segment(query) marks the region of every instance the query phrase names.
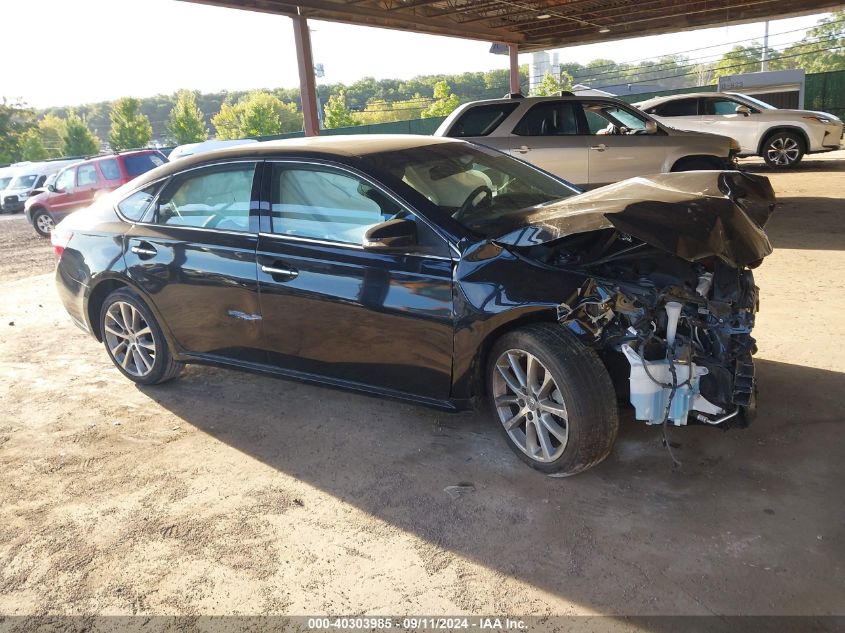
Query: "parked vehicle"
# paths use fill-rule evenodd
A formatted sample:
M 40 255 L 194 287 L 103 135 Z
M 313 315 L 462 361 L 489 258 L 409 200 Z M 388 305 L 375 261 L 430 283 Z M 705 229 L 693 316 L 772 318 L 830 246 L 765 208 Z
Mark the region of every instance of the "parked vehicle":
M 729 135 L 739 142 L 739 156 L 761 156 L 769 166 L 782 168 L 793 167 L 807 154 L 839 150 L 844 125 L 838 117 L 829 113 L 801 110 L 778 109 L 758 99 L 738 93 L 711 93 L 680 94 L 647 100 L 635 105 L 662 123 L 676 128 Z
M 255 139 L 239 139 L 235 140 L 209 140 L 201 142 L 186 144 L 178 146 L 172 150 L 168 156 L 168 161 L 173 161 L 179 158 L 217 149 L 255 143 L 260 142 Z
M 63 167 L 77 163 L 81 159 L 59 159 L 40 162 L 33 162 L 17 168 L 15 175 L 0 196 L 0 206 L 3 212 L 18 213 L 24 210 L 26 200 L 37 190 L 44 186 L 48 177 L 58 173 Z
M 458 107 L 435 132 L 436 136 L 461 138 L 489 146 L 527 161 L 549 172 L 586 188 L 602 185 L 636 176 L 674 171 L 733 168 L 733 157 L 739 146 L 730 138 L 693 132 L 681 132 L 660 125 L 640 111 L 617 99 L 585 96 L 560 96 L 498 99 L 474 102 Z
M 75 164 L 59 172 L 53 185 L 44 193 L 27 201 L 24 206 L 26 216 L 37 233 L 43 237 L 48 237 L 55 224 L 70 213 L 88 205 L 98 196 L 115 189 L 142 174 L 168 161 L 158 150 L 133 150 L 120 153 L 95 157 Z
M 634 403 L 637 417 L 653 424 L 696 422 L 723 426 L 747 420 L 755 407 L 751 331 L 758 302 L 751 269 L 773 250 L 762 229 L 775 203 L 766 178 L 737 172 L 698 172 L 638 178 L 584 194 L 560 179 L 489 148 L 450 139 L 399 135 L 330 137 L 263 143 L 197 155 L 157 168 L 66 219 L 53 232 L 59 295 L 74 322 L 100 340 L 120 373 L 145 386 L 172 380 L 188 361 L 247 369 L 455 410 L 485 399 L 510 446 L 525 462 L 542 471 L 574 474 L 605 459 L 618 433 L 617 392 Z
M 10 166 L 0 167 L 0 196 L 2 196 L 2 192 L 4 191 L 15 175 L 16 167 L 9 165 Z

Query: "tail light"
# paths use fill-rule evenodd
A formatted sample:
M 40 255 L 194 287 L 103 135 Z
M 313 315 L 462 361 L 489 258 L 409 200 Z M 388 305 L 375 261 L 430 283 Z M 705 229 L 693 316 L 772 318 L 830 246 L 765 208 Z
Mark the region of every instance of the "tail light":
M 54 228 L 51 234 L 51 241 L 56 257 L 60 259 L 64 251 L 74 234 L 70 231 Z

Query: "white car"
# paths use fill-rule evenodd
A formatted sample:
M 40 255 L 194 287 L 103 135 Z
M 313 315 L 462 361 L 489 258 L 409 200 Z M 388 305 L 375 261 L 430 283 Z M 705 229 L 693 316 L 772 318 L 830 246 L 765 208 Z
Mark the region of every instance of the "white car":
M 728 135 L 740 143 L 740 156 L 761 156 L 770 167 L 790 167 L 799 163 L 805 154 L 839 150 L 843 131 L 843 122 L 836 116 L 828 113 L 802 110 L 779 109 L 755 98 L 737 93 L 701 93 L 679 94 L 655 98 L 634 104 L 639 108 L 665 125 L 680 129 Z

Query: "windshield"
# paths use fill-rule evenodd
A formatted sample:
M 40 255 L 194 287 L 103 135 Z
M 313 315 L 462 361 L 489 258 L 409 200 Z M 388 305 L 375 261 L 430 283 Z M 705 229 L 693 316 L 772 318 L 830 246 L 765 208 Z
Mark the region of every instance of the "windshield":
M 6 188 L 11 181 L 13 177 L 0 177 L 0 190 L 2 190 Z
M 10 189 L 29 189 L 33 187 L 38 177 L 37 175 L 27 175 L 25 176 L 19 176 L 14 178 L 9 186 Z
M 771 110 L 778 109 L 773 106 L 765 102 L 750 96 L 742 94 L 734 94 L 734 96 L 738 98 L 756 106 L 763 109 Z
M 431 145 L 363 156 L 363 161 L 378 170 L 386 171 L 429 200 L 445 215 L 450 216 L 471 232 L 482 237 L 497 237 L 502 224 L 521 226 L 527 224 L 531 208 L 580 193 L 577 188 L 497 151 L 480 146 L 458 142 Z

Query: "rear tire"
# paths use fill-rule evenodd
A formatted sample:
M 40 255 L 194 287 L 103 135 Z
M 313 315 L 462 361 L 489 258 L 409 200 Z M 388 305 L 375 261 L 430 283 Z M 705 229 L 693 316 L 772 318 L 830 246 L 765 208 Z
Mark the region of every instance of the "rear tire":
M 115 365 L 127 378 L 139 384 L 148 385 L 160 384 L 176 378 L 185 365 L 174 360 L 163 332 L 151 311 L 137 293 L 128 288 L 121 288 L 109 294 L 103 303 L 100 313 L 100 330 L 107 353 Z
M 38 235 L 45 238 L 49 238 L 52 231 L 55 225 L 51 215 L 44 209 L 40 208 L 32 212 L 32 225 Z
M 785 131 L 781 132 L 777 132 L 766 138 L 763 144 L 762 156 L 768 166 L 777 169 L 785 169 L 793 167 L 801 161 L 806 151 L 804 139 L 799 134 L 792 132 Z
M 572 335 L 557 324 L 535 324 L 507 333 L 494 344 L 491 350 L 486 374 L 488 397 L 498 426 L 512 450 L 531 467 L 547 474 L 574 475 L 600 463 L 610 453 L 618 432 L 618 413 L 614 388 L 610 376 L 595 352 L 582 344 Z

